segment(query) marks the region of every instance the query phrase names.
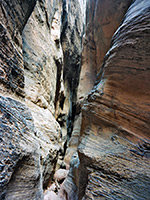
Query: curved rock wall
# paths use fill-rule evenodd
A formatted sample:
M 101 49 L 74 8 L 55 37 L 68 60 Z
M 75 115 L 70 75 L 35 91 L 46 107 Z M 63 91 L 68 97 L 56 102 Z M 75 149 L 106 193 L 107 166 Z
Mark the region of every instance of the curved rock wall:
M 42 183 L 40 165 L 40 147 L 35 137 L 34 123 L 29 109 L 22 103 L 19 101 L 23 101 L 24 91 L 23 59 L 22 56 L 22 43 L 21 34 L 27 20 L 32 12 L 35 5 L 35 1 L 8 1 L 0 1 L 1 30 L 0 33 L 1 34 L 0 47 L 0 78 L 1 82 L 0 99 L 0 173 L 0 199 L 42 199 L 43 195 Z
M 86 24 L 85 33 L 83 41 L 82 62 L 81 72 L 80 77 L 78 92 L 78 98 L 79 100 L 84 98 L 84 96 L 88 94 L 94 85 L 95 83 L 97 74 L 99 71 L 103 62 L 104 57 L 107 51 L 109 50 L 112 36 L 119 26 L 120 25 L 127 10 L 132 1 L 132 0 L 97 0 L 93 1 L 87 0 L 86 3 Z
M 85 101 L 82 110 L 82 124 L 78 149 L 80 164 L 78 171 L 79 175 L 79 179 L 77 183 L 79 190 L 79 199 L 149 199 L 150 193 L 150 159 L 150 125 L 149 116 L 150 110 L 149 101 L 150 81 L 149 77 L 150 49 L 149 43 L 150 37 L 150 25 L 149 21 L 150 15 L 150 9 L 149 11 L 150 2 L 135 0 L 129 8 L 122 24 L 113 36 L 112 45 L 105 57 L 104 63 L 97 79 L 97 83 Z

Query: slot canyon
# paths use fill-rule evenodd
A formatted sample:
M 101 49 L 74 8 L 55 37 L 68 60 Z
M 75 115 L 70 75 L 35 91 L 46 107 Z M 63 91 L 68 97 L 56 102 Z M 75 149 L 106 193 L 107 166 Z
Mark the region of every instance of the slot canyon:
M 150 200 L 150 0 L 0 0 L 0 200 Z

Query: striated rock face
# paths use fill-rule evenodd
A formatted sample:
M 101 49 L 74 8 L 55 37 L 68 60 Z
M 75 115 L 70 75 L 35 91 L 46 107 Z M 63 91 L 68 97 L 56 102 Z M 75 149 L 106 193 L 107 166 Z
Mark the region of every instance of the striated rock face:
M 38 106 L 42 108 L 49 109 L 54 115 L 55 111 L 55 98 L 57 75 L 59 73 L 61 74 L 63 56 L 60 44 L 60 38 L 61 4 L 56 0 L 54 1 L 48 0 L 46 1 L 37 1 L 36 6 L 32 14 L 27 23 L 23 32 L 23 51 L 25 70 L 25 86 L 26 98 Z M 58 77 L 60 82 L 62 77 Z
M 26 22 L 32 11 L 35 5 L 36 0 L 25 0 L 21 2 L 17 0 L 13 1 L 7 0 L 5 1 L 1 0 L 0 3 L 0 16 L 1 20 L 0 25 L 0 32 L 1 36 L 0 47 L 0 75 L 1 87 L 0 91 L 3 92 L 8 91 L 9 93 L 12 91 L 17 93 L 20 95 L 24 96 L 24 81 L 23 70 L 22 49 L 22 41 L 21 34 Z
M 80 81 L 78 91 L 78 98 L 81 99 L 90 91 L 95 83 L 97 74 L 98 73 L 100 69 L 105 55 L 108 50 L 109 50 L 112 36 L 119 26 L 122 21 L 125 14 L 128 8 L 132 1 L 132 0 L 97 0 L 93 1 L 87 0 L 86 7 L 86 29 L 84 38 L 83 42 L 82 61 L 82 66 L 81 70 Z
M 150 40 L 150 26 L 149 22 L 150 14 L 150 2 L 136 0 L 131 5 L 126 14 L 124 21 L 115 34 L 112 41 L 112 46 L 106 55 L 104 63 L 98 78 L 97 83 L 85 101 L 82 110 L 82 126 L 80 136 L 80 143 L 78 147 L 78 152 L 80 161 L 80 165 L 78 170 L 79 178 L 77 185 L 79 190 L 79 199 L 149 199 L 150 193 L 150 114 L 150 106 L 149 102 L 150 92 L 149 66 L 150 60 L 150 46 L 148 41 Z
M 42 199 L 43 196 L 42 181 L 40 166 L 40 155 L 39 151 L 40 147 L 38 142 L 35 137 L 35 132 L 33 120 L 30 111 L 23 103 L 19 102 L 24 94 L 24 81 L 23 70 L 22 47 L 22 43 L 21 36 L 23 28 L 35 5 L 35 1 L 8 1 L 1 1 L 0 6 L 0 14 L 1 18 L 0 31 L 1 36 L 0 45 L 0 78 L 1 82 L 0 97 L 0 158 L 0 199 L 36 199 Z
M 1 151 L 1 166 L 0 171 L 1 175 L 0 192 L 0 199 L 43 199 L 43 186 L 46 187 L 51 178 L 57 163 L 58 155 L 61 149 L 61 130 L 59 125 L 54 118 L 56 105 L 56 97 L 57 76 L 58 72 L 62 67 L 62 52 L 59 44 L 60 36 L 60 32 L 61 4 L 57 1 L 37 1 L 36 7 L 34 1 L 22 1 L 24 2 L 15 1 L 11 2 L 7 1 L 2 1 L 0 14 L 2 19 L 1 23 L 1 61 L 0 72 L 1 80 L 1 121 L 0 125 Z M 22 36 L 23 38 L 23 56 L 22 53 Z M 62 81 L 62 75 L 59 79 L 60 85 Z M 22 70 L 25 65 L 25 71 Z M 33 10 L 31 17 L 29 17 Z
M 36 139 L 35 135 L 35 131 L 33 121 L 31 114 L 29 110 L 26 106 L 19 102 L 7 97 L 0 96 L 0 139 L 1 143 L 0 150 L 0 170 L 1 174 L 0 179 L 0 200 L 7 199 L 37 199 L 41 200 L 43 196 L 42 181 L 41 173 L 40 168 L 40 154 L 39 152 L 40 148 L 39 144 Z

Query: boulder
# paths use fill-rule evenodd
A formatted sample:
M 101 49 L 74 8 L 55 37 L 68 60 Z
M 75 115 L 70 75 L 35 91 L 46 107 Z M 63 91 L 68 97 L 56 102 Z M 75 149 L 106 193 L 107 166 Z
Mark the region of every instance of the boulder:
M 54 175 L 54 180 L 55 180 L 59 182 L 64 180 L 67 176 L 69 171 L 64 169 L 60 169 L 56 171 Z

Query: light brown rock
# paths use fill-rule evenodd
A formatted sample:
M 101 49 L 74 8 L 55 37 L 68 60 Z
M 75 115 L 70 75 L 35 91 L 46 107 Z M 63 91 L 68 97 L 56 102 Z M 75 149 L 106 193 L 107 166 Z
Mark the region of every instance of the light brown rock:
M 47 189 L 50 191 L 54 191 L 55 192 L 57 188 L 56 189 L 56 184 L 54 183 Z
M 61 16 L 61 11 L 62 7 L 60 2 L 57 0 L 54 1 L 48 0 L 44 1 L 37 1 L 35 8 L 27 23 L 23 32 L 23 54 L 25 70 L 25 80 L 26 104 L 30 109 L 33 117 L 36 130 L 36 137 L 40 144 L 41 154 L 41 165 L 43 177 L 43 184 L 45 189 L 49 183 L 50 184 L 59 155 L 59 152 L 62 151 L 62 133 L 61 128 L 57 121 L 55 117 L 57 112 L 58 116 L 60 108 L 56 106 L 59 102 L 59 98 L 56 98 L 63 89 L 62 88 L 63 83 L 62 76 L 63 55 L 60 42 Z M 60 75 L 58 78 L 58 73 Z
M 105 54 L 106 54 L 110 47 L 111 41 L 111 39 L 113 35 L 121 23 L 126 12 L 128 8 L 132 1 L 133 0 L 117 0 L 119 1 L 113 0 L 97 0 L 93 1 L 87 0 L 86 15 L 86 22 L 85 33 L 83 41 L 82 62 L 80 77 L 78 92 L 78 100 L 80 100 L 84 98 L 84 96 L 88 94 L 93 87 L 95 83 L 97 75 L 99 72 L 101 68 Z

